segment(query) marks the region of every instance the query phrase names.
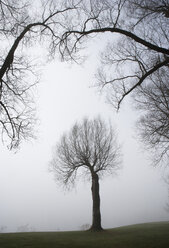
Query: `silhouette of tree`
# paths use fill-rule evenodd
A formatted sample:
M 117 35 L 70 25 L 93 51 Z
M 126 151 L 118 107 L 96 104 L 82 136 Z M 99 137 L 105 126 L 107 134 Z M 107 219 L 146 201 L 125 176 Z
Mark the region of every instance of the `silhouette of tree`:
M 0 226 L 0 233 L 6 232 L 5 231 L 7 228 L 7 226 Z
M 18 226 L 17 231 L 18 232 L 35 232 L 36 229 L 35 228 L 30 226 L 29 224 L 25 224 L 25 225 Z
M 72 1 L 54 1 L 50 0 L 46 1 L 27 1 L 23 0 L 19 1 L 11 0 L 0 1 L 0 37 L 1 41 L 0 66 L 0 127 L 3 141 L 7 143 L 10 149 L 18 147 L 23 139 L 29 138 L 33 136 L 32 132 L 35 121 L 33 98 L 30 88 L 37 82 L 37 78 L 35 78 L 35 69 L 38 65 L 34 65 L 31 61 L 30 50 L 37 43 L 43 44 L 45 41 L 49 52 L 50 58 L 54 56 L 58 40 L 57 34 L 65 21 L 67 12 L 76 7 L 70 3 Z
M 55 53 L 59 50 L 62 59 L 68 59 L 77 60 L 83 57 L 80 52 L 84 47 L 86 41 L 98 37 L 104 36 L 107 41 L 107 45 L 101 54 L 101 65 L 96 75 L 97 81 L 96 85 L 100 87 L 106 93 L 108 101 L 118 110 L 122 102 L 128 95 L 134 95 L 140 86 L 142 90 L 147 85 L 152 88 L 154 84 L 153 78 L 163 74 L 162 80 L 166 80 L 168 76 L 169 53 L 168 46 L 168 33 L 169 5 L 168 0 L 143 0 L 72 0 L 58 1 L 50 0 L 46 1 L 42 0 L 33 3 L 25 0 L 19 1 L 10 0 L 0 1 L 0 11 L 1 15 L 0 24 L 1 51 L 0 60 L 0 126 L 3 140 L 8 142 L 10 148 L 15 148 L 19 146 L 22 140 L 33 136 L 32 130 L 35 122 L 34 113 L 34 106 L 30 88 L 36 81 L 33 77 L 35 71 L 35 67 L 31 62 L 30 57 L 26 50 L 31 47 L 37 42 L 42 44 L 47 42 L 50 57 L 54 57 Z M 157 81 L 161 81 L 160 77 Z
M 84 119 L 82 123 L 76 123 L 69 132 L 63 135 L 57 145 L 53 155 L 53 159 L 51 162 L 51 171 L 55 174 L 56 180 L 69 187 L 74 184 L 78 177 L 78 176 L 87 177 L 91 178 L 92 183 L 91 192 L 92 190 L 93 210 L 93 219 L 91 229 L 95 231 L 99 231 L 102 230 L 101 223 L 100 203 L 99 184 L 99 179 L 106 174 L 113 173 L 119 168 L 120 160 L 120 150 L 119 146 L 117 142 L 115 131 L 102 120 L 99 117 L 92 120 Z
M 151 150 L 153 154 L 153 161 L 154 165 L 159 164 L 163 164 L 169 165 L 169 91 L 168 74 L 160 70 L 153 74 L 151 78 L 151 84 L 144 85 L 144 87 L 139 87 L 136 92 L 135 97 L 136 102 L 136 106 L 141 112 L 141 116 L 139 120 L 137 125 L 141 139 L 146 146 L 146 148 Z
M 116 91 L 112 100 L 118 109 L 122 101 L 122 100 L 136 88 L 141 85 L 155 72 L 161 68 L 168 68 L 169 59 L 168 40 L 168 31 L 169 3 L 165 0 L 156 1 L 140 0 L 121 0 L 115 1 L 103 0 L 101 1 L 95 0 L 93 1 L 80 1 L 78 11 L 75 10 L 74 18 L 78 19 L 76 23 L 72 17 L 72 23 L 69 23 L 68 31 L 63 34 L 60 44 L 60 51 L 63 59 L 75 59 L 79 57 L 73 57 L 83 48 L 82 45 L 86 39 L 94 38 L 100 34 L 104 35 L 109 40 L 112 35 L 116 33 L 120 35 L 116 45 L 111 40 L 108 44 L 107 49 L 101 54 L 102 62 L 102 73 L 100 76 L 99 82 L 101 86 L 113 86 L 113 92 Z M 108 71 L 112 70 L 108 76 L 106 66 L 108 66 Z M 131 74 L 126 74 L 132 67 Z M 81 18 L 77 18 L 77 14 L 81 16 Z M 108 32 L 111 36 L 106 36 Z M 111 78 L 113 74 L 113 80 Z
M 80 52 L 84 45 L 88 40 L 105 37 L 108 46 L 104 47 L 100 57 L 101 64 L 96 75 L 97 80 L 96 85 L 101 88 L 106 95 L 109 102 L 118 110 L 126 97 L 130 95 L 137 95 L 138 91 L 143 103 L 143 108 L 150 112 L 157 110 L 150 107 L 152 101 L 145 93 L 146 90 L 156 88 L 156 94 L 159 89 L 158 95 L 162 98 L 162 93 L 160 88 L 162 84 L 168 87 L 169 49 L 168 51 L 169 38 L 168 34 L 169 18 L 169 4 L 168 0 L 151 1 L 147 0 L 96 0 L 90 1 L 80 1 L 78 11 L 75 10 L 74 18 L 78 19 L 75 26 L 73 17 L 71 23 L 69 23 L 67 30 L 61 37 L 60 50 L 63 59 L 73 59 L 77 60 L 81 57 Z M 147 144 L 149 141 L 149 147 L 159 147 L 159 152 L 161 152 L 162 139 L 168 135 L 168 128 L 163 129 L 163 134 L 159 134 L 157 127 L 160 124 L 158 118 L 152 119 L 152 115 L 157 116 L 155 111 L 149 116 L 149 120 L 155 121 L 153 135 L 151 130 L 147 128 L 147 121 L 140 119 L 141 134 Z M 163 152 L 167 155 L 168 147 L 168 140 L 164 139 L 166 144 L 162 152 L 163 157 Z M 168 115 L 168 107 L 166 107 L 167 115 L 160 114 L 165 118 L 161 121 L 165 122 Z M 155 145 L 153 145 L 155 135 L 158 138 Z M 167 105 L 169 105 L 168 96 L 165 100 Z M 143 135 L 142 129 L 146 130 Z M 159 142 L 159 136 L 162 135 Z

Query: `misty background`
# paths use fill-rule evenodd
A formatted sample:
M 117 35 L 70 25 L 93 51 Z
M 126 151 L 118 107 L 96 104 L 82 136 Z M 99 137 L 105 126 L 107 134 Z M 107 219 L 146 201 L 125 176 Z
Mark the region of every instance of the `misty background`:
M 71 230 L 79 230 L 83 224 L 91 224 L 92 216 L 92 210 L 91 187 L 90 182 L 79 180 L 71 191 L 65 191 L 55 183 L 53 175 L 49 171 L 49 163 L 52 157 L 52 150 L 62 134 L 70 129 L 74 122 L 80 120 L 86 116 L 90 117 L 94 117 L 100 114 L 105 120 L 110 121 L 116 128 L 120 143 L 122 144 L 123 162 L 121 170 L 118 171 L 116 176 L 105 177 L 100 182 L 102 224 L 103 228 L 109 228 L 137 223 L 169 220 L 169 213 L 165 208 L 168 201 L 168 189 L 166 184 L 163 179 L 166 174 L 166 169 L 159 167 L 153 168 L 149 159 L 150 151 L 143 151 L 143 146 L 139 142 L 135 126 L 138 114 L 132 107 L 131 101 L 129 98 L 122 105 L 120 110 L 117 114 L 111 105 L 108 105 L 105 101 L 105 97 L 98 93 L 97 89 L 91 86 L 94 81 L 94 74 L 97 67 L 97 57 L 94 53 L 82 66 L 69 64 L 58 62 L 51 62 L 42 69 L 40 83 L 34 90 L 38 121 L 35 130 L 36 139 L 23 144 L 17 153 L 9 151 L 0 142 L 0 226 L 6 232 L 13 232 L 21 230 L 26 226 L 30 230 L 40 231 Z

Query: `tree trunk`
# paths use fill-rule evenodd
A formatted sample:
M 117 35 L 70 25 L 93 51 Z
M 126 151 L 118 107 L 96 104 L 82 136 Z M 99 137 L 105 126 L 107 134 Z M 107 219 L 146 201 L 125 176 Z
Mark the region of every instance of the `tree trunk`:
M 92 191 L 93 207 L 93 218 L 92 223 L 91 230 L 95 231 L 99 231 L 103 230 L 101 226 L 101 218 L 100 207 L 100 203 L 99 186 L 99 178 L 97 174 L 96 173 L 92 173 L 92 185 L 91 189 Z

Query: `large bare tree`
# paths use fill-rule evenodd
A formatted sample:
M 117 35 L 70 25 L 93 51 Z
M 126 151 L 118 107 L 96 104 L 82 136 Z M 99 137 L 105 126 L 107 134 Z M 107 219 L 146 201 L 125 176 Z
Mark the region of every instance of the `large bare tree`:
M 31 54 L 36 54 L 36 45 L 45 43 L 50 57 L 54 57 L 55 53 L 55 49 L 59 40 L 57 35 L 67 19 L 67 12 L 77 7 L 70 1 L 55 1 L 51 0 L 45 1 L 41 0 L 37 1 L 29 1 L 23 0 L 19 1 L 11 0 L 5 0 L 0 2 L 0 38 L 1 42 L 0 55 L 0 128 L 2 140 L 7 143 L 10 149 L 18 147 L 23 139 L 26 139 L 33 136 L 32 130 L 35 122 L 34 111 L 34 107 L 32 93 L 30 89 L 37 81 L 35 73 L 36 63 L 32 63 Z
M 56 147 L 54 151 L 53 158 L 51 162 L 51 171 L 55 174 L 56 180 L 67 186 L 74 184 L 80 174 L 84 177 L 91 178 L 92 183 L 91 192 L 92 190 L 93 210 L 93 219 L 91 229 L 97 231 L 102 230 L 101 221 L 100 204 L 99 183 L 99 179 L 106 174 L 114 173 L 119 167 L 120 163 L 120 148 L 118 144 L 115 132 L 110 125 L 108 125 L 99 117 L 92 120 L 86 119 L 83 120 L 82 123 L 77 123 L 72 127 L 70 131 L 62 136 Z
M 162 96 L 160 88 L 161 83 L 168 88 L 169 83 L 168 79 L 169 57 L 169 4 L 168 0 L 104 0 L 94 0 L 80 1 L 78 10 L 74 12 L 74 18 L 78 20 L 75 23 L 73 18 L 67 27 L 67 31 L 62 35 L 59 48 L 63 59 L 79 59 L 81 54 L 80 51 L 84 46 L 85 42 L 92 39 L 96 42 L 99 40 L 99 45 L 101 44 L 100 39 L 107 43 L 107 47 L 103 46 L 100 58 L 101 64 L 96 75 L 97 80 L 96 85 L 99 86 L 106 95 L 109 102 L 117 109 L 119 109 L 126 96 L 139 94 L 144 100 L 143 108 L 149 109 L 149 113 L 156 110 L 148 107 L 152 104 L 148 102 L 148 98 L 144 91 L 148 88 L 155 89 L 154 81 L 157 85 L 155 94 Z M 146 142 L 150 141 L 150 147 L 152 144 L 153 136 L 151 130 L 146 128 L 146 124 L 142 117 L 140 127 L 143 127 L 145 123 L 146 135 L 144 135 Z M 168 123 L 165 129 L 165 135 L 168 136 Z M 158 129 L 154 129 L 155 135 L 159 137 Z M 156 127 L 159 124 L 157 118 L 152 120 L 158 122 L 154 124 Z M 160 147 L 161 142 L 156 142 L 156 148 Z M 166 143 L 165 149 L 168 149 L 168 140 Z M 166 97 L 166 104 L 169 105 L 169 101 Z M 160 139 L 162 140 L 164 136 L 164 132 Z M 154 111 L 152 115 L 157 115 Z M 163 121 L 167 121 L 165 117 Z M 147 103 L 146 108 L 144 103 Z M 167 113 L 168 116 L 168 109 L 166 109 Z M 160 114 L 164 117 L 163 113 Z M 138 105 L 141 107 L 141 103 Z
M 105 36 L 105 40 L 107 40 L 107 46 L 101 54 L 101 71 L 98 76 L 99 80 L 99 85 L 104 88 L 109 87 L 108 91 L 111 95 L 111 102 L 119 109 L 121 103 L 126 96 L 132 92 L 139 86 L 143 84 L 155 72 L 161 68 L 168 69 L 169 59 L 168 41 L 169 9 L 169 5 L 168 0 L 151 1 L 147 0 L 103 0 L 83 1 L 83 0 L 79 2 L 78 9 L 74 11 L 74 19 L 73 16 L 67 27 L 67 31 L 62 35 L 59 48 L 63 59 L 79 59 L 78 53 L 84 46 L 84 42 L 89 39 L 94 39 L 98 36 Z M 118 39 L 116 40 L 117 35 L 118 33 Z
M 30 88 L 36 81 L 33 81 L 31 72 L 34 72 L 34 67 L 30 62 L 30 55 L 25 51 L 37 41 L 41 43 L 47 42 L 50 56 L 53 57 L 58 47 L 62 59 L 70 59 L 77 60 L 82 57 L 81 50 L 87 40 L 104 37 L 107 42 L 107 46 L 101 54 L 101 67 L 97 74 L 97 85 L 105 91 L 108 99 L 118 110 L 125 97 L 135 92 L 141 86 L 142 90 L 147 84 L 153 87 L 155 75 L 165 75 L 162 79 L 168 83 L 168 77 L 169 54 L 168 45 L 169 5 L 168 0 L 143 0 L 83 0 L 53 1 L 55 0 L 24 1 L 5 0 L 0 2 L 0 36 L 1 40 L 0 71 L 0 126 L 2 135 L 2 139 L 7 140 L 10 148 L 18 147 L 22 140 L 32 135 L 32 127 L 34 123 L 34 118 L 33 103 Z M 160 77 L 157 81 L 161 81 Z

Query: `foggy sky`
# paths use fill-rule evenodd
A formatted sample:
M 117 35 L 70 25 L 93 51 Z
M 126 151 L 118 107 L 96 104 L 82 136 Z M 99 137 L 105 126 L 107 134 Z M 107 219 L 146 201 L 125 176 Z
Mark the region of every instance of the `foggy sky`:
M 123 104 L 119 113 L 116 113 L 111 106 L 105 103 L 105 99 L 97 93 L 95 88 L 88 87 L 94 80 L 93 76 L 97 65 L 96 60 L 92 58 L 82 66 L 73 65 L 57 62 L 50 63 L 44 68 L 40 84 L 37 87 L 35 97 L 39 122 L 36 127 L 36 132 L 37 139 L 23 144 L 20 150 L 16 153 L 8 151 L 0 142 L 0 226 L 7 226 L 6 231 L 17 231 L 18 227 L 28 224 L 37 231 L 66 230 L 77 230 L 84 224 L 91 224 L 92 212 L 91 185 L 89 181 L 78 181 L 75 188 L 70 191 L 66 192 L 56 184 L 51 173 L 49 173 L 48 166 L 52 156 L 52 150 L 62 133 L 67 130 L 73 125 L 75 121 L 81 120 L 84 116 L 92 117 L 99 114 L 106 120 L 110 119 L 117 130 L 119 140 L 122 145 L 123 159 L 123 164 L 116 176 L 110 176 L 100 181 L 101 204 L 102 224 L 104 228 L 108 228 L 137 223 L 157 221 L 165 221 L 169 220 L 169 214 L 165 210 L 165 206 L 168 200 L 168 196 L 167 187 L 162 178 L 165 173 L 164 168 L 153 168 L 147 158 L 150 151 L 143 152 L 134 130 L 134 126 L 138 114 L 131 109 L 131 105 L 127 101 Z

